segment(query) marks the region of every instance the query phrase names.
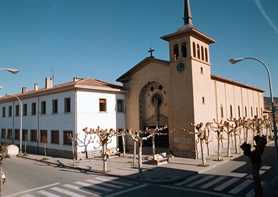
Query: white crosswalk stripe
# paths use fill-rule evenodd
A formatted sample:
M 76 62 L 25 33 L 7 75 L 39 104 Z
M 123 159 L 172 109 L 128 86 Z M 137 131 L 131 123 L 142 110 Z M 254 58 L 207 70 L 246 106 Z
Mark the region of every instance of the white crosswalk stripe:
M 131 186 L 134 184 L 129 183 L 125 183 L 121 181 L 114 180 L 110 180 L 102 177 L 96 177 L 97 180 L 99 180 L 113 183 L 126 186 Z
M 98 184 L 112 188 L 121 189 L 125 187 L 121 186 L 120 186 L 107 183 L 96 180 L 88 179 L 86 181 L 94 184 Z
M 175 185 L 179 186 L 185 184 L 194 180 L 198 178 L 202 177 L 204 176 L 200 174 L 196 174 L 196 175 L 190 177 L 181 182 L 179 182 L 173 185 Z
M 49 189 L 65 194 L 73 197 L 86 197 L 77 193 L 72 192 L 58 187 L 53 187 Z
M 253 181 L 249 179 L 247 180 L 246 180 L 242 183 L 233 189 L 229 191 L 229 193 L 236 194 L 248 186 L 253 182 Z
M 47 197 L 60 197 L 60 196 L 49 192 L 44 190 L 41 190 L 36 192 L 39 194 Z
M 214 180 L 209 182 L 206 184 L 201 186 L 200 188 L 202 189 L 206 189 L 219 182 L 226 178 L 227 177 L 222 176 L 224 177 L 219 177 L 215 179 Z
M 112 189 L 103 187 L 94 185 L 88 183 L 77 181 L 79 182 L 76 182 L 74 183 L 80 185 L 94 189 L 100 190 L 104 191 L 111 192 L 114 190 Z
M 64 186 L 77 191 L 80 192 L 86 193 L 91 195 L 93 196 L 97 196 L 101 195 L 101 193 L 89 190 L 81 187 L 70 184 L 64 184 L 66 185 L 62 185 Z
M 221 191 L 232 184 L 238 181 L 240 178 L 233 178 L 229 180 L 230 181 L 224 182 L 224 183 L 220 185 L 213 189 L 216 191 Z
M 187 186 L 189 187 L 193 187 L 208 180 L 214 177 L 215 176 L 205 176 L 204 178 L 200 179 L 199 180 L 192 183 Z

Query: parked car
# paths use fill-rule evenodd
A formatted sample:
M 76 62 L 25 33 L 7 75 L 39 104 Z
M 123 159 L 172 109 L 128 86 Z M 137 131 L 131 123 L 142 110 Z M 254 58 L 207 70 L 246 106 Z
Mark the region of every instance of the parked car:
M 3 185 L 6 181 L 6 178 L 4 173 L 3 172 L 2 170 L 2 177 Z

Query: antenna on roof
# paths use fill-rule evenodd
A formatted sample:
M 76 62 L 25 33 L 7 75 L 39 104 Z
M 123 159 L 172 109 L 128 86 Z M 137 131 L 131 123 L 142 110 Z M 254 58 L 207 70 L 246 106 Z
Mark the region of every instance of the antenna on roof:
M 51 75 L 50 73 L 52 80 L 53 78 L 53 86 L 54 84 L 54 80 L 55 76 L 59 75 L 57 74 L 55 74 L 55 70 L 53 69 L 49 70 L 51 71 Z

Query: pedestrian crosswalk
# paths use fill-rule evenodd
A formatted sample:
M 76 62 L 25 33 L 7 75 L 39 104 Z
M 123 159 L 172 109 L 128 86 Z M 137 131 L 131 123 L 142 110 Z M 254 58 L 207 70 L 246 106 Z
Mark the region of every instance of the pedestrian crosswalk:
M 35 197 L 39 196 L 48 197 L 60 197 L 65 196 L 80 197 L 93 196 L 97 197 L 104 196 L 113 195 L 117 193 L 124 193 L 125 191 L 129 191 L 134 188 L 143 187 L 138 182 L 130 180 L 118 179 L 114 177 L 95 176 L 95 177 L 88 179 L 84 180 L 80 180 L 72 183 L 66 184 L 56 183 L 48 186 L 44 186 L 39 188 L 35 188 L 25 192 L 21 192 L 7 196 L 8 197 Z M 144 187 L 147 184 L 143 184 Z
M 183 187 L 192 188 L 198 189 L 209 190 L 216 192 L 221 192 L 233 195 L 250 197 L 254 195 L 253 186 L 253 180 L 247 177 L 243 178 L 224 176 L 210 175 L 200 174 L 196 174 L 180 182 L 174 184 L 175 186 L 179 186 Z M 262 182 L 262 186 L 266 184 L 266 182 Z

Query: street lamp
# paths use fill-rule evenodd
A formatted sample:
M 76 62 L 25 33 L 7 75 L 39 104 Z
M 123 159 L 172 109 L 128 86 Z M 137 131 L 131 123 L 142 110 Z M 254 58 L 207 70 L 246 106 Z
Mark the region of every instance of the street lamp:
M 14 95 L 8 95 L 8 94 L 5 96 L 12 97 L 16 97 L 18 100 L 20 104 L 20 144 L 19 151 L 20 149 L 20 154 L 22 154 L 22 103 L 18 96 Z
M 258 59 L 250 57 L 246 57 L 248 58 L 234 58 L 229 60 L 229 61 L 231 64 L 235 64 L 236 63 L 244 60 L 245 59 L 250 59 L 255 60 L 261 63 L 266 68 L 268 76 L 269 82 L 270 95 L 271 99 L 272 111 L 273 124 L 274 132 L 275 150 L 276 156 L 276 175 L 278 175 L 278 158 L 277 141 L 277 130 L 275 118 L 275 113 L 274 102 L 272 92 L 272 85 L 270 72 L 268 68 L 265 63 Z
M 20 71 L 18 69 L 10 68 L 1 68 L 0 70 L 5 70 L 14 74 L 18 73 Z

